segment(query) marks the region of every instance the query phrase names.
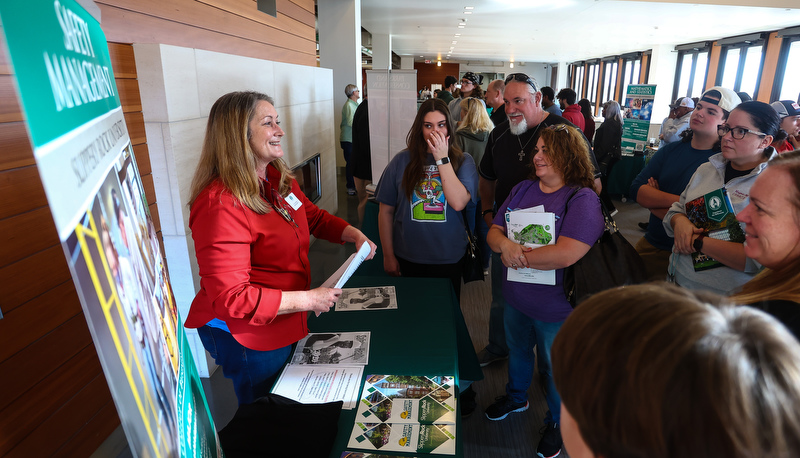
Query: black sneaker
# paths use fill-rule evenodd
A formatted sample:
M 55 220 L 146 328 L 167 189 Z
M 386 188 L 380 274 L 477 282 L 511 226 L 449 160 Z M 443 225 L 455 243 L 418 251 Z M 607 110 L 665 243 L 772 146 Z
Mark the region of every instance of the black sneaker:
M 561 452 L 563 444 L 559 424 L 552 422 L 544 426 L 540 431 L 542 437 L 537 447 L 537 455 L 542 458 L 552 458 L 558 456 Z
M 507 394 L 496 398 L 495 402 L 487 408 L 485 413 L 487 418 L 494 421 L 498 421 L 506 418 L 508 414 L 515 412 L 522 412 L 528 409 L 529 405 L 528 401 L 520 403 L 515 403 Z
M 639 222 L 638 225 L 642 230 L 647 231 L 649 226 L 649 222 Z
M 473 390 L 472 385 L 465 390 L 461 393 L 460 397 L 461 409 L 461 417 L 467 417 L 473 413 L 477 406 L 476 397 L 477 393 Z

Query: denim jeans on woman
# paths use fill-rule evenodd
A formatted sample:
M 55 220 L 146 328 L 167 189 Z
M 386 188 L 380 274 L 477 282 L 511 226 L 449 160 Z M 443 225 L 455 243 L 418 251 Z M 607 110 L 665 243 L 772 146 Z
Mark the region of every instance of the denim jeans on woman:
M 527 392 L 533 377 L 535 362 L 537 363 L 541 381 L 545 391 L 545 397 L 549 410 L 546 415 L 544 423 L 560 423 L 560 398 L 553 381 L 550 357 L 553 341 L 563 322 L 547 323 L 533 319 L 508 304 L 505 310 L 505 329 L 507 342 L 509 349 L 508 371 L 509 380 L 505 390 L 514 402 L 519 403 L 527 401 L 528 397 Z M 534 359 L 534 345 L 536 349 L 536 361 Z

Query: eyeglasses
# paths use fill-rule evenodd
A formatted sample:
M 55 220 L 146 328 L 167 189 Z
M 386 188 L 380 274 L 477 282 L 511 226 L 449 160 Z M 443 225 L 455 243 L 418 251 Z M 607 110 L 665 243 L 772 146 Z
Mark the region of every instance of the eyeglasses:
M 504 84 L 508 84 L 512 80 L 520 82 L 524 82 L 528 84 L 533 88 L 535 92 L 538 92 L 539 90 L 534 80 L 527 75 L 523 73 L 515 73 L 508 75 L 504 81 Z
M 766 137 L 767 134 L 760 132 L 755 131 L 740 127 L 731 127 L 726 124 L 719 124 L 717 131 L 719 137 L 724 137 L 729 131 L 735 140 L 740 140 L 744 138 L 746 134 L 751 134 L 756 135 L 762 138 Z

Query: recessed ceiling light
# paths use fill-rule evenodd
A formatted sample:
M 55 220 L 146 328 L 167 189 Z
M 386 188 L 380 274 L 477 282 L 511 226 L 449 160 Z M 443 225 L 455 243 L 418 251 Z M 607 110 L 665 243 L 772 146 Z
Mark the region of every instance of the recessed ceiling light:
M 458 28 L 462 29 L 465 28 L 465 25 L 458 25 Z
M 472 14 L 472 11 L 464 11 L 463 14 L 468 15 Z
M 457 40 L 456 42 L 455 40 L 450 43 L 454 45 L 457 44 Z
M 465 6 L 464 9 L 467 10 L 472 10 L 475 8 L 472 6 Z
M 457 33 L 453 36 L 458 37 L 462 36 L 461 35 L 460 33 Z

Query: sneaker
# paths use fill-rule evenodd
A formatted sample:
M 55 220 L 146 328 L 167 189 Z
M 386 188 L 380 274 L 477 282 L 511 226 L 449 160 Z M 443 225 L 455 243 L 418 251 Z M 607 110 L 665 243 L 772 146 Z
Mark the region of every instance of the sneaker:
M 477 355 L 480 367 L 484 367 L 494 362 L 503 360 L 508 359 L 507 355 L 503 356 L 495 354 L 483 348 Z
M 357 193 L 356 189 L 350 188 L 347 189 L 347 194 L 350 196 L 355 196 Z
M 563 444 L 559 424 L 552 422 L 544 426 L 540 431 L 542 437 L 537 447 L 537 455 L 542 458 L 552 458 L 557 456 L 560 454 Z
M 529 405 L 528 401 L 520 403 L 515 403 L 507 394 L 496 398 L 495 402 L 487 408 L 485 413 L 487 418 L 494 421 L 498 421 L 506 418 L 510 413 L 517 412 L 522 412 L 528 409 Z
M 649 222 L 639 222 L 638 225 L 642 230 L 646 231 L 648 230 Z
M 467 417 L 473 413 L 477 406 L 476 398 L 477 394 L 473 389 L 471 385 L 465 390 L 461 393 L 460 397 L 461 409 L 461 417 Z

